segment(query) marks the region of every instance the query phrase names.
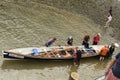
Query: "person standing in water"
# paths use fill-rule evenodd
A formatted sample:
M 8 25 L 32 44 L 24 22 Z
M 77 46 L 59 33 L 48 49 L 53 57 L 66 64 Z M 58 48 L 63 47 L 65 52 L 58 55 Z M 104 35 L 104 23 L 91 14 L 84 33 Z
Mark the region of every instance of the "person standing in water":
M 89 44 L 90 36 L 89 35 L 85 35 L 83 39 L 82 46 L 83 44 L 85 48 L 89 48 Z
M 109 50 L 107 45 L 103 45 L 105 46 L 101 48 L 103 49 L 100 50 L 100 61 L 103 61 L 107 54 Z
M 80 64 L 81 56 L 82 52 L 77 48 L 79 47 L 75 47 L 73 57 L 74 55 L 74 60 L 73 58 L 74 64 L 75 66 L 79 66 Z
M 68 37 L 67 41 L 67 45 L 72 46 L 73 44 L 73 37 L 71 36 L 69 37 Z
M 109 27 L 110 23 L 112 20 L 112 14 L 109 13 L 107 17 L 106 16 L 107 19 L 104 27 Z
M 100 38 L 101 34 L 99 33 L 97 33 L 93 38 L 93 45 L 97 45 L 100 40 Z
M 109 58 L 111 58 L 113 54 L 113 52 L 116 50 L 114 49 L 119 47 L 120 46 L 116 43 L 112 43 L 108 46 L 109 50 L 107 54 Z
M 108 14 L 106 17 L 107 18 L 106 23 L 104 27 L 109 27 L 110 23 L 112 20 L 112 5 L 109 9 Z

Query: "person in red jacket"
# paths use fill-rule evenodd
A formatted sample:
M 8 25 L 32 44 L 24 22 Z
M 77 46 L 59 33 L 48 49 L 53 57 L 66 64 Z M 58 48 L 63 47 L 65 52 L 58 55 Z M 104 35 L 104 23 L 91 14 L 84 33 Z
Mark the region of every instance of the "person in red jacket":
M 97 45 L 100 40 L 100 38 L 101 34 L 99 33 L 97 33 L 93 38 L 93 45 Z

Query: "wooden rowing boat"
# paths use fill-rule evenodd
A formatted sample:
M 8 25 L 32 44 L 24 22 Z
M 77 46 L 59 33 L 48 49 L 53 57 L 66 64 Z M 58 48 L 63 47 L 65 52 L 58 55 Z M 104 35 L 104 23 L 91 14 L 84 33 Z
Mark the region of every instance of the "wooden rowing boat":
M 4 50 L 3 53 L 3 57 L 6 58 L 21 59 L 26 59 L 41 60 L 64 60 L 73 59 L 73 55 L 71 54 L 73 54 L 71 51 L 76 47 L 78 47 L 80 51 L 81 50 L 83 53 L 81 55 L 82 58 L 95 56 L 99 55 L 100 49 L 105 45 L 91 45 L 89 49 L 84 48 L 84 46 L 60 46 L 44 47 L 34 47 L 20 48 L 14 49 Z M 66 55 L 65 51 L 67 51 L 72 53 L 69 55 L 70 56 Z M 56 53 L 53 51 L 57 50 L 58 52 L 58 54 L 54 54 Z

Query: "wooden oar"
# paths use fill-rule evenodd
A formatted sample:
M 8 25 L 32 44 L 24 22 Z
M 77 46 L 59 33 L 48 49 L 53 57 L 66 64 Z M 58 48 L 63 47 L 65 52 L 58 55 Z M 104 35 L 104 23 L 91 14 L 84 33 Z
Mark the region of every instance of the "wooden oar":
M 105 79 L 105 75 L 102 75 L 100 76 L 93 80 L 104 80 Z

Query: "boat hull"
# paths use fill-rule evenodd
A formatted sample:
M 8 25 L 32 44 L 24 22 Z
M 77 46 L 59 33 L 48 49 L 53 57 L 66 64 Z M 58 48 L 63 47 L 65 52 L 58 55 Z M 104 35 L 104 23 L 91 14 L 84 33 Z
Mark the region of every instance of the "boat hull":
M 38 48 L 34 47 L 22 48 L 12 49 L 3 51 L 3 58 L 18 59 L 24 59 L 39 60 L 71 60 L 75 57 L 71 56 L 68 57 L 67 55 L 67 57 L 62 55 L 62 57 L 56 56 L 58 55 L 53 55 L 53 53 L 50 54 L 54 57 L 44 57 L 42 54 L 44 53 L 45 55 L 45 52 L 50 52 L 51 51 L 52 53 L 53 49 L 58 49 L 60 51 L 71 49 L 76 48 L 74 47 L 78 47 L 80 50 L 84 50 L 85 51 L 84 54 L 81 54 L 81 58 L 92 57 L 100 55 L 99 54 L 100 49 L 104 46 L 102 45 L 98 45 L 100 46 L 92 46 L 91 45 L 92 49 L 87 49 L 82 46 L 60 46 L 46 47 L 42 47 Z M 34 52 L 38 54 L 37 55 L 32 53 L 35 51 L 32 51 L 36 49 L 37 51 Z
M 35 58 L 23 56 L 15 55 L 10 55 L 10 53 L 5 53 L 7 54 L 3 54 L 3 56 L 4 58 L 15 59 L 28 60 L 73 60 L 73 58 Z

